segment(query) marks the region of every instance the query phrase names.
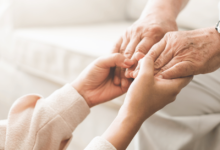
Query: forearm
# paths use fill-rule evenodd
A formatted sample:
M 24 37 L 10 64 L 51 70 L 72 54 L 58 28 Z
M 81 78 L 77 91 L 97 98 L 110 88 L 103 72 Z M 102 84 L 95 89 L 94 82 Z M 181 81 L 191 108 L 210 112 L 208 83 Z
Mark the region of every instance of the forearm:
M 156 14 L 156 15 L 160 15 L 171 20 L 176 20 L 177 17 L 181 10 L 185 7 L 189 0 L 150 0 L 148 4 L 145 8 L 141 16 L 141 18 L 143 18 L 149 15 Z
M 143 119 L 138 118 L 138 117 L 124 111 L 120 110 L 119 114 L 118 115 L 110 126 L 102 136 L 104 138 L 108 141 L 118 150 L 125 150 L 129 144 L 132 140 L 136 133 L 137 133 L 143 122 Z

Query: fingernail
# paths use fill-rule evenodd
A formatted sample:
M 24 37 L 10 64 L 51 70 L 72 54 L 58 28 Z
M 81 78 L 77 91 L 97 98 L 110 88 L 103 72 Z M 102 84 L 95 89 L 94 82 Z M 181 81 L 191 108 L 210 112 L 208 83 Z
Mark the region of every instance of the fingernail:
M 163 75 L 160 75 L 157 77 L 163 79 Z
M 130 66 L 134 64 L 134 62 L 133 61 L 129 59 L 125 59 L 124 62 L 125 64 Z

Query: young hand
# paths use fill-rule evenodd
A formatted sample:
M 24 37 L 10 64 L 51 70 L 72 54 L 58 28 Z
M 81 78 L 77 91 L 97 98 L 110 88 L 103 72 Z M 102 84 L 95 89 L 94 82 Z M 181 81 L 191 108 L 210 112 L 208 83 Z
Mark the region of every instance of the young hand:
M 154 75 L 154 62 L 153 58 L 149 55 L 146 55 L 141 61 L 140 65 L 140 69 L 135 79 L 128 90 L 124 106 L 125 108 L 129 110 L 127 112 L 143 119 L 144 120 L 154 113 L 162 108 L 168 104 L 174 101 L 177 95 L 181 90 L 184 87 L 192 80 L 192 75 L 191 77 L 172 79 L 163 79 L 157 76 L 156 78 Z
M 120 150 L 124 150 L 128 145 L 141 126 L 144 121 L 150 116 L 157 111 L 162 108 L 166 105 L 174 101 L 177 95 L 183 87 L 185 87 L 192 79 L 192 77 L 183 78 L 175 79 L 165 79 L 154 77 L 154 63 L 153 58 L 148 55 L 146 55 L 143 59 L 140 66 L 140 70 L 137 76 L 130 86 L 128 91 L 123 105 L 120 110 L 118 115 L 114 121 L 108 129 L 103 135 L 103 137 L 113 144 L 116 149 Z
M 127 80 L 127 81 L 123 87 L 120 85 L 116 85 L 113 83 L 114 71 L 116 66 L 126 68 L 132 67 L 131 66 L 135 63 L 131 60 L 127 59 L 121 54 L 112 54 L 108 56 L 101 57 L 96 60 L 85 69 L 80 75 L 72 84 L 72 85 L 84 98 L 87 102 L 90 107 L 108 101 L 121 95 L 125 93 L 131 83 L 131 80 Z

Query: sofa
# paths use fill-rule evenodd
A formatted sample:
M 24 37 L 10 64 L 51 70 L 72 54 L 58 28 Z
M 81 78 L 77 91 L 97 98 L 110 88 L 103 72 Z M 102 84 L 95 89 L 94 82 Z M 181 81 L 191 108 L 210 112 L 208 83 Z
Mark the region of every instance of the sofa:
M 17 98 L 25 94 L 32 93 L 38 93 L 46 97 L 65 84 L 75 79 L 85 67 L 98 57 L 104 55 L 109 54 L 114 44 L 123 32 L 136 20 L 137 20 L 148 1 L 146 0 L 31 0 L 0 0 L 0 82 L 0 119 L 6 119 L 10 107 Z M 69 149 L 83 149 L 93 137 L 100 135 L 104 132 L 116 116 L 125 96 L 124 95 L 110 102 L 95 107 L 91 109 L 91 113 L 81 125 L 77 129 L 74 133 L 73 139 L 70 145 Z M 180 30 L 189 30 L 206 27 L 214 26 L 218 20 L 218 0 L 191 0 L 184 10 L 182 11 L 177 20 Z M 128 150 L 134 149 L 133 142 L 129 146 Z

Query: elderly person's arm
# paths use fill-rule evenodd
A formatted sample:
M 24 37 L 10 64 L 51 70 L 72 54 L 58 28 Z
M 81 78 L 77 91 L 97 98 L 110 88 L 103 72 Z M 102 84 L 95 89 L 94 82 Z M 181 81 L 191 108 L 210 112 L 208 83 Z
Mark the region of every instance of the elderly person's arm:
M 160 41 L 167 32 L 172 31 L 177 31 L 176 19 L 179 13 L 184 7 L 187 4 L 188 0 L 150 0 L 147 5 L 140 18 L 130 27 L 126 31 L 120 38 L 116 44 L 113 50 L 114 53 L 121 53 L 125 56 L 134 60 L 135 60 L 134 53 L 139 52 L 146 54 L 154 44 Z M 134 65 L 125 75 L 125 69 L 121 68 L 116 68 L 114 82 L 117 85 L 121 84 L 123 87 L 127 87 L 128 83 L 126 77 L 130 78 L 130 72 L 135 69 L 136 65 Z

